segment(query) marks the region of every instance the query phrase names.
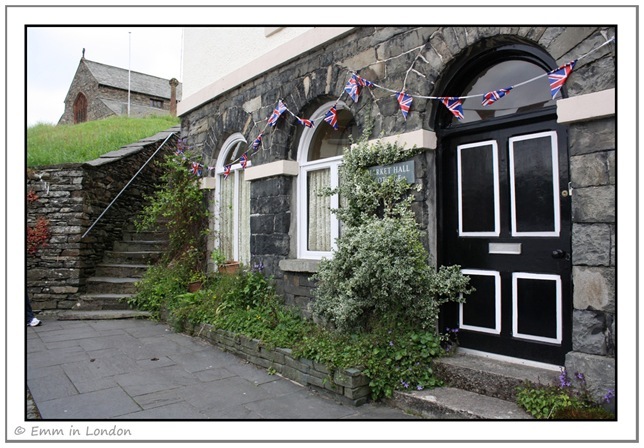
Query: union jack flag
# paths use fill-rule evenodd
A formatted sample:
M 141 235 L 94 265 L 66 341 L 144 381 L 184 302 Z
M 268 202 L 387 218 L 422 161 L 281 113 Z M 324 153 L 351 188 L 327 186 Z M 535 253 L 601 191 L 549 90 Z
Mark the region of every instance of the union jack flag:
M 247 153 L 245 153 L 241 156 L 240 161 L 240 163 L 242 167 L 242 169 L 245 169 L 249 160 Z
M 450 110 L 455 117 L 460 120 L 464 119 L 461 99 L 458 97 L 445 97 L 447 98 L 442 98 L 441 102 Z
M 362 87 L 371 87 L 375 84 L 355 74 L 353 74 L 345 86 L 345 90 L 353 100 L 354 102 L 358 102 Z
M 330 124 L 333 128 L 337 130 L 338 128 L 337 113 L 336 106 L 332 106 L 329 111 L 325 114 L 324 121 Z
M 224 179 L 227 179 L 231 172 L 231 165 L 226 165 L 225 167 L 224 165 L 224 170 L 223 175 Z
M 313 120 L 303 119 L 299 117 L 296 117 L 299 123 L 302 125 L 310 128 L 314 126 L 314 122 Z
M 503 97 L 511 91 L 513 87 L 509 87 L 489 92 L 485 94 L 482 103 L 483 106 L 487 106 L 492 104 L 498 100 Z
M 553 99 L 561 89 L 566 81 L 568 77 L 572 72 L 577 61 L 575 60 L 556 69 L 548 73 L 548 77 L 550 86 L 551 95 Z
M 253 148 L 256 152 L 258 150 L 262 142 L 263 133 L 262 131 L 253 142 L 252 145 L 252 150 Z
M 269 118 L 267 124 L 270 126 L 275 126 L 276 123 L 281 114 L 287 110 L 287 109 L 282 100 L 279 100 L 278 104 Z
M 202 175 L 202 168 L 203 166 L 197 162 L 192 162 L 191 167 L 191 173 L 195 175 L 200 176 Z
M 397 100 L 399 104 L 404 118 L 406 119 L 409 112 L 412 101 L 412 97 L 408 95 L 403 92 L 399 92 L 397 98 Z

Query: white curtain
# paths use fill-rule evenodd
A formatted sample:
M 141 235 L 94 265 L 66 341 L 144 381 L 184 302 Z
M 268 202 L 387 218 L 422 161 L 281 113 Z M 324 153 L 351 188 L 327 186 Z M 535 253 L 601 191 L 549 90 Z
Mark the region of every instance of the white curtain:
M 239 215 L 238 242 L 239 252 L 238 261 L 244 264 L 248 264 L 250 261 L 250 182 L 244 181 L 244 172 L 239 170 L 239 200 L 238 204 L 239 208 Z
M 319 193 L 325 188 L 330 186 L 330 168 L 308 172 L 308 250 L 315 251 L 331 251 L 331 240 L 330 225 L 331 221 L 330 202 L 330 197 L 319 197 Z
M 230 173 L 232 174 L 226 179 L 221 178 L 220 205 L 220 220 L 219 233 L 220 249 L 228 259 L 234 259 L 234 184 L 234 173 Z

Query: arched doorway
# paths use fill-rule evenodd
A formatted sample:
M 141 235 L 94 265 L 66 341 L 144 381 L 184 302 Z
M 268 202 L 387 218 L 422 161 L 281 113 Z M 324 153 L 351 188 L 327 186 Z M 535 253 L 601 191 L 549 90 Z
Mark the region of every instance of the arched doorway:
M 482 106 L 480 97 L 463 100 L 464 119 L 458 121 L 446 110 L 438 110 L 435 120 L 439 140 L 438 165 L 439 203 L 439 261 L 446 265 L 459 264 L 476 289 L 465 304 L 446 306 L 442 312 L 441 326 L 460 329 L 459 340 L 463 348 L 502 356 L 559 365 L 563 365 L 572 345 L 571 238 L 571 208 L 568 183 L 568 154 L 566 129 L 556 123 L 556 106 L 551 96 L 546 76 L 515 89 L 491 106 Z M 556 67 L 554 60 L 540 49 L 521 43 L 488 43 L 471 51 L 469 56 L 452 66 L 445 77 L 440 92 L 454 96 L 469 96 L 515 85 L 536 77 Z
M 74 120 L 74 124 L 81 123 L 87 121 L 87 100 L 86 96 L 82 93 L 78 93 L 78 94 L 74 102 L 73 108 Z

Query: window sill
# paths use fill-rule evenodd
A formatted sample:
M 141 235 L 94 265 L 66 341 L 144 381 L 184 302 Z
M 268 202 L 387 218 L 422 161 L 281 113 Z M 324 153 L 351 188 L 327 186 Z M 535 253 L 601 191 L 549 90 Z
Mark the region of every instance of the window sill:
M 289 272 L 297 272 L 314 273 L 318 272 L 320 260 L 298 259 L 284 259 L 279 262 L 279 267 L 282 271 Z

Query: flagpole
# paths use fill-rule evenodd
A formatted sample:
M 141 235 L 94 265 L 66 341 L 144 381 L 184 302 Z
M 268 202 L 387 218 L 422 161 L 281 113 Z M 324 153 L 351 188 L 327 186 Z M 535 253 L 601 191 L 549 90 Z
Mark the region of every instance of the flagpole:
M 128 103 L 127 112 L 128 118 L 130 115 L 130 107 L 131 101 L 130 99 L 131 95 L 130 90 L 131 92 L 131 37 L 131 32 L 128 32 L 129 36 L 129 41 L 128 62 Z

